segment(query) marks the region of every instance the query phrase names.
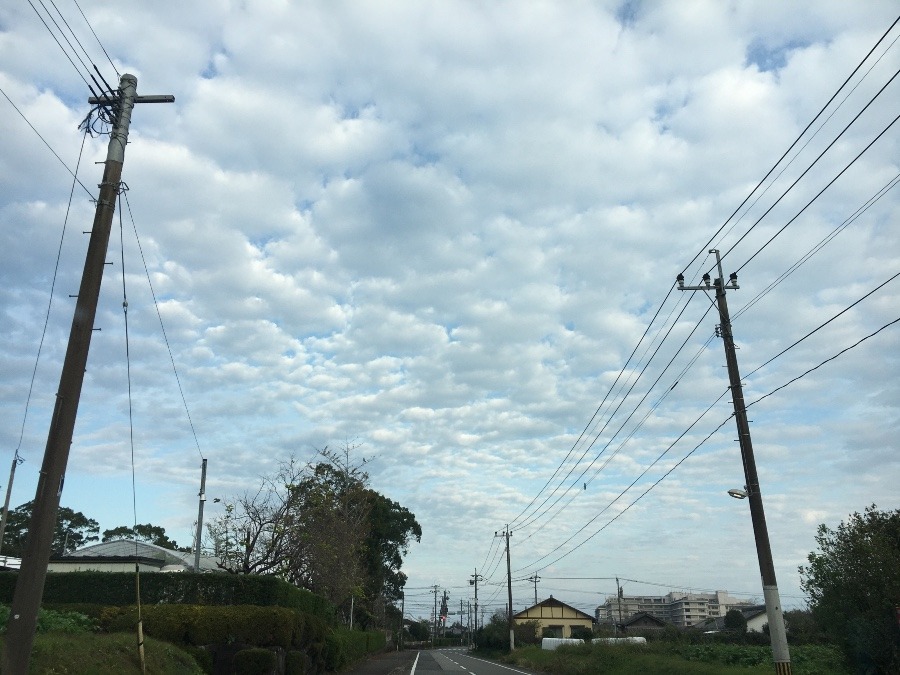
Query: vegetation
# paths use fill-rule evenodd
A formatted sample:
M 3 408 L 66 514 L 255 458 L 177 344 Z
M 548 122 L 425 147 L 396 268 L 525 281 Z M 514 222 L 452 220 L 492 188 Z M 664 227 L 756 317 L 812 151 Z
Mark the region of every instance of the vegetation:
M 132 527 L 125 525 L 103 531 L 102 542 L 106 542 L 121 539 L 130 539 L 150 543 L 167 549 L 188 552 L 193 550 L 189 547 L 178 547 L 177 543 L 167 536 L 163 527 L 154 525 L 149 524 L 139 524 Z
M 258 488 L 226 502 L 226 512 L 207 526 L 216 553 L 223 561 L 220 566 L 235 574 L 259 574 L 276 575 L 331 601 L 349 624 L 351 604 L 354 608 L 353 624 L 362 627 L 394 625 L 400 619 L 394 603 L 399 600 L 406 578 L 400 568 L 410 541 L 421 539 L 421 529 L 412 512 L 368 487 L 368 474 L 363 471 L 365 460 L 356 465 L 351 460 L 352 446 L 345 446 L 341 454 L 324 449 L 317 463 L 302 465 L 292 458 L 282 463 L 275 476 L 265 477 Z
M 57 522 L 51 547 L 52 553 L 59 554 L 73 551 L 88 544 L 99 540 L 99 525 L 97 521 L 61 505 L 58 510 Z M 21 557 L 24 551 L 34 504 L 33 500 L 23 504 L 8 512 L 3 544 L 3 551 L 6 555 Z
M 502 659 L 506 662 L 559 675 L 586 675 L 594 673 L 609 675 L 635 675 L 647 673 L 666 673 L 670 675 L 715 675 L 771 673 L 773 668 L 770 647 L 725 644 L 691 645 L 676 641 L 659 640 L 643 645 L 583 645 L 563 646 L 554 651 L 544 651 L 535 645 L 517 650 Z M 848 675 L 852 672 L 844 664 L 840 650 L 825 646 L 805 646 L 792 648 L 792 672 L 796 675 Z
M 39 633 L 35 638 L 28 672 L 52 675 L 138 675 L 142 672 L 134 633 L 105 634 Z M 174 645 L 146 637 L 144 646 L 147 672 L 156 675 L 203 675 L 203 671 L 191 655 Z M 5 648 L 5 642 L 0 639 L 0 654 Z
M 900 673 L 900 628 L 895 614 L 900 604 L 900 511 L 878 511 L 874 504 L 861 514 L 854 513 L 834 531 L 823 524 L 818 527 L 816 541 L 819 550 L 808 555 L 809 565 L 800 567 L 802 589 L 808 594 L 814 619 L 834 643 L 840 644 L 860 672 L 875 673 Z

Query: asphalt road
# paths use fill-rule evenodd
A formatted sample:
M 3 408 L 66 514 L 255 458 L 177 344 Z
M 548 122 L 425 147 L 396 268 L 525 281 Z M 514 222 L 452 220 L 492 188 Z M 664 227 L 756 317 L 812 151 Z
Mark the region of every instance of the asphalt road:
M 464 673 L 468 675 L 539 675 L 532 671 L 528 671 L 515 667 L 500 664 L 469 655 L 464 647 L 421 651 L 391 652 L 369 659 L 355 668 L 347 675 L 423 675 L 446 672 L 457 673 Z

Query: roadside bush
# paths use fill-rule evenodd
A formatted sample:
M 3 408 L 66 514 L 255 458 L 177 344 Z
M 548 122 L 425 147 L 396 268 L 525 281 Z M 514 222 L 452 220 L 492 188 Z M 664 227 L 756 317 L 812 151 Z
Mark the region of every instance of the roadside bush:
M 325 665 L 328 670 L 338 670 L 365 657 L 369 653 L 380 651 L 385 647 L 386 641 L 384 634 L 379 631 L 356 631 L 343 628 L 335 628 L 326 636 L 325 645 Z
M 140 579 L 142 604 L 176 604 L 230 606 L 241 605 L 278 606 L 299 610 L 319 617 L 331 625 L 335 624 L 335 609 L 326 599 L 292 585 L 275 576 L 218 574 L 162 573 L 141 573 Z M 93 572 L 72 572 L 63 574 L 51 574 L 47 576 L 43 597 L 45 604 L 94 604 L 121 606 L 135 603 L 135 575 L 131 573 Z M 18 572 L 0 572 L 0 603 L 11 603 Z
M 59 611 L 51 609 L 39 608 L 36 627 L 36 632 L 40 633 L 53 632 L 66 632 L 70 633 L 91 632 L 96 629 L 96 622 L 90 617 L 83 613 L 72 611 Z M 10 606 L 0 605 L 0 633 L 5 633 L 10 611 Z
M 285 660 L 285 675 L 306 675 L 307 671 L 308 657 L 304 652 L 295 650 L 287 652 Z
M 270 650 L 261 648 L 252 648 L 239 651 L 235 656 L 233 664 L 235 675 L 269 675 L 275 672 L 277 661 L 275 653 Z

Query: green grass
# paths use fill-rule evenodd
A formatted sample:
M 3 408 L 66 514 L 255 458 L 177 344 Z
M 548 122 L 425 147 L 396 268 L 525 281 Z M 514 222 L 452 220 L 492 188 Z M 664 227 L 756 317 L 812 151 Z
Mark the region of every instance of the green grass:
M 677 643 L 656 642 L 645 645 L 591 645 L 562 647 L 554 651 L 543 651 L 538 647 L 519 648 L 511 655 L 504 657 L 504 661 L 535 670 L 561 675 L 636 675 L 650 673 L 665 675 L 738 675 L 772 674 L 773 670 L 770 647 L 735 645 L 685 645 Z M 791 648 L 793 675 L 848 675 L 853 672 L 845 666 L 839 651 L 835 648 L 811 645 Z
M 29 672 L 50 675 L 125 675 L 142 673 L 135 635 L 122 633 L 109 634 L 48 632 L 37 634 L 34 641 L 30 663 Z M 145 659 L 148 675 L 202 675 L 203 671 L 189 654 L 174 645 L 145 637 Z M 5 638 L 0 643 L 0 654 L 5 647 Z

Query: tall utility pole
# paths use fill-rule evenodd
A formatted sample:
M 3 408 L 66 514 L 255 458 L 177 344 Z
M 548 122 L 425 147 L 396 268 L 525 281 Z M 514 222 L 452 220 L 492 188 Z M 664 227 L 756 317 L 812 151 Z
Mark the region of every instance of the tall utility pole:
M 737 273 L 731 273 L 727 287 L 724 278 L 719 251 L 713 248 L 708 253 L 715 253 L 719 277 L 712 282 L 715 292 L 720 321 L 717 331 L 723 339 L 738 435 L 746 482 L 745 489 L 749 504 L 752 524 L 759 563 L 776 675 L 791 675 L 791 667 L 789 651 L 767 527 L 747 416 L 726 296 L 726 289 L 738 289 Z M 678 274 L 677 281 L 679 290 L 706 291 L 711 289 L 710 276 L 707 272 L 703 277 L 703 286 L 685 286 L 683 274 Z
M 469 581 L 470 585 L 474 584 L 474 607 L 475 629 L 473 643 L 477 648 L 478 613 L 478 581 L 483 579 L 483 577 L 477 573 L 477 568 L 475 568 L 475 574 L 471 576 Z
M 12 461 L 10 475 L 3 508 L 0 518 L 0 551 L 2 551 L 3 541 L 8 517 L 9 505 L 16 467 L 24 461 L 18 454 L 18 450 L 16 450 Z
M 115 116 L 80 287 L 76 303 L 73 321 L 36 491 L 26 544 L 10 610 L 5 649 L 0 670 L 6 675 L 27 675 L 38 612 L 43 592 L 62 488 L 84 377 L 115 206 L 120 187 L 125 150 L 133 107 L 138 102 L 174 102 L 173 96 L 136 96 L 137 78 L 127 73 L 121 78 L 117 96 L 88 99 L 91 104 L 111 105 Z
M 620 578 L 616 577 L 617 591 L 617 602 L 619 619 L 619 623 L 617 626 L 616 634 L 620 628 L 623 626 L 622 601 L 623 596 L 623 592 L 618 579 Z
M 506 551 L 507 571 L 508 599 L 508 617 L 510 641 L 510 652 L 515 649 L 512 595 L 511 580 L 510 548 L 509 539 L 512 536 L 507 523 L 506 528 L 503 532 L 495 532 L 495 537 L 500 536 L 505 538 Z
M 534 576 L 528 578 L 527 580 L 534 583 L 534 604 L 536 605 L 538 604 L 537 585 L 538 581 L 540 581 L 540 577 L 536 574 L 532 575 Z
M 207 468 L 207 458 L 202 458 L 201 481 L 201 486 L 199 496 L 199 501 L 198 518 L 196 532 L 195 547 L 194 572 L 199 574 L 200 570 L 201 541 L 203 517 L 204 513 L 204 507 L 206 499 L 205 492 L 205 487 Z
M 432 587 L 432 592 L 434 595 L 434 605 L 432 639 L 432 649 L 434 648 L 437 629 L 438 612 L 437 611 L 437 595 L 439 587 L 440 586 L 436 585 Z
M 399 637 L 398 644 L 398 650 L 401 651 L 404 649 L 405 618 L 405 592 L 401 592 L 401 604 L 400 627 Z

